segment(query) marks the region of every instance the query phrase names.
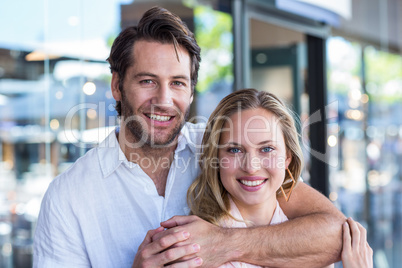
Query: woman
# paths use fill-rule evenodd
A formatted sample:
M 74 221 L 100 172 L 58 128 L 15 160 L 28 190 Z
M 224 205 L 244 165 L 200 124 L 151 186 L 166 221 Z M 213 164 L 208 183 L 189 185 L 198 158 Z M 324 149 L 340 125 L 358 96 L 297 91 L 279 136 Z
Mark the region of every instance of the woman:
M 300 176 L 303 164 L 302 152 L 299 144 L 298 135 L 292 114 L 280 100 L 272 94 L 251 89 L 247 89 L 234 92 L 223 99 L 211 115 L 202 141 L 203 149 L 201 156 L 201 173 L 188 190 L 188 202 L 192 213 L 214 224 L 230 228 L 246 227 L 275 224 L 288 220 L 280 207 L 276 197 L 282 195 L 288 200 Z M 360 239 L 358 244 L 349 241 L 350 247 L 344 247 L 345 259 L 344 267 L 364 264 L 351 257 L 356 253 L 348 253 L 356 251 L 356 244 L 361 253 L 360 245 L 364 244 L 365 248 L 369 248 L 365 238 L 358 234 L 353 233 L 353 239 Z M 231 262 L 220 267 L 258 267 L 250 264 L 235 262 Z M 356 230 L 354 221 L 350 220 L 352 232 Z M 347 231 L 343 239 L 348 239 Z M 369 255 L 364 261 L 371 260 Z M 364 258 L 368 254 L 361 254 Z

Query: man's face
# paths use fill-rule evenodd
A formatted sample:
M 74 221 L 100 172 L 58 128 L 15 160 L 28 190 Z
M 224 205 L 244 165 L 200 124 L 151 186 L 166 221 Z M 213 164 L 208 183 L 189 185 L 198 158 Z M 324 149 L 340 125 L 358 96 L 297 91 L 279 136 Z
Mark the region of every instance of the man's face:
M 122 113 L 122 124 L 126 124 L 128 130 L 133 136 L 138 145 L 146 144 L 152 147 L 159 147 L 171 144 L 180 132 L 188 114 L 190 105 L 193 99 L 191 87 L 190 67 L 191 61 L 188 53 L 183 47 L 177 47 L 177 56 L 173 44 L 163 44 L 155 42 L 141 41 L 137 41 L 134 46 L 134 65 L 128 68 L 125 77 L 122 90 L 116 91 L 116 83 L 118 83 L 118 79 L 113 78 L 112 83 L 112 90 L 114 98 L 121 101 Z

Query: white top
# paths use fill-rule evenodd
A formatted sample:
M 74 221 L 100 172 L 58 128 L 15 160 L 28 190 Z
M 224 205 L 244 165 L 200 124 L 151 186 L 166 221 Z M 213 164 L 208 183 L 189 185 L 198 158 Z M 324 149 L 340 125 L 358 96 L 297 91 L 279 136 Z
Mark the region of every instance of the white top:
M 137 165 L 128 161 L 120 148 L 114 131 L 96 148 L 89 151 L 70 168 L 52 181 L 43 199 L 34 240 L 34 267 L 131 267 L 136 253 L 148 230 L 158 228 L 161 222 L 170 218 L 175 215 L 187 215 L 189 211 L 186 201 L 187 189 L 199 173 L 198 154 L 205 125 L 186 123 L 181 132 L 173 161 L 168 175 L 164 198 L 158 195 L 155 185 L 150 177 Z
M 230 202 L 230 211 L 229 211 L 232 216 L 241 221 L 237 221 L 231 218 L 226 218 L 219 222 L 220 226 L 228 228 L 247 228 L 247 226 L 240 212 L 235 204 L 229 196 Z M 269 225 L 273 225 L 288 221 L 288 219 L 279 205 L 278 201 L 272 218 Z M 221 268 L 259 268 L 263 266 L 257 266 L 252 264 L 240 262 L 228 262 L 218 267 Z

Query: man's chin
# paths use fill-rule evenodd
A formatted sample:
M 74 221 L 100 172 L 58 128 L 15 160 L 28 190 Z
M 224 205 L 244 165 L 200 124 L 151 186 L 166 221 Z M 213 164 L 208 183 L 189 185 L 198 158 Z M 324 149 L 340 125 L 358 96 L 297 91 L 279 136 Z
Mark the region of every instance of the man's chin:
M 177 135 L 173 135 L 173 134 L 167 137 L 162 137 L 158 136 L 153 139 L 152 138 L 147 141 L 147 145 L 151 147 L 152 148 L 158 149 L 166 147 L 170 147 L 177 144 L 177 139 L 178 133 Z

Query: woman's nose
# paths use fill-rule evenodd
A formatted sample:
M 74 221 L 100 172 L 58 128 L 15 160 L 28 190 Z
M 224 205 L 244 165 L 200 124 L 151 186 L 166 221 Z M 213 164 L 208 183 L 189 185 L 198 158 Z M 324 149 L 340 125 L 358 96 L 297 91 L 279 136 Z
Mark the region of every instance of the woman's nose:
M 255 155 L 250 153 L 246 153 L 242 164 L 242 169 L 249 174 L 252 174 L 258 171 L 261 167 L 260 158 Z

